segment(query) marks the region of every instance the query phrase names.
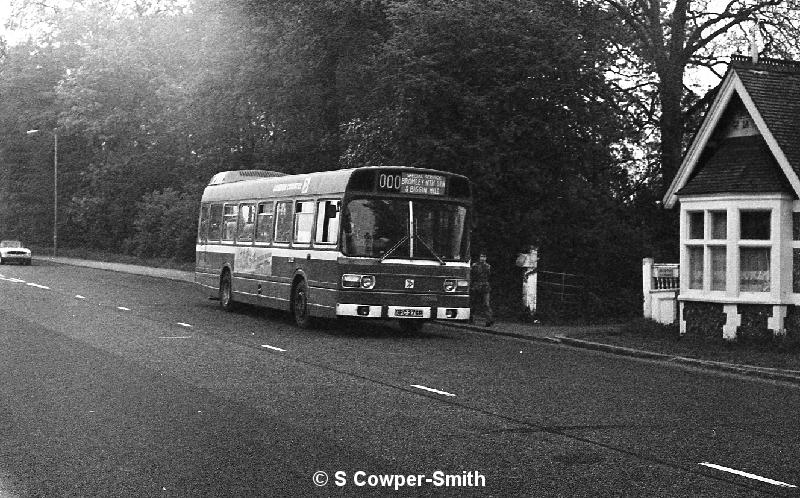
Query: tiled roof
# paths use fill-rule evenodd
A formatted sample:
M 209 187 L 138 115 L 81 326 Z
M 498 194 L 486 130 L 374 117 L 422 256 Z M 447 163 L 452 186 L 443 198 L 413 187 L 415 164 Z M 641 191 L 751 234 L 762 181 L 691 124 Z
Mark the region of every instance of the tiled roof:
M 693 176 L 684 187 L 677 192 L 678 195 L 696 195 L 722 193 L 793 193 L 793 190 L 762 136 L 753 136 L 728 138 L 723 141 L 711 157 L 703 164 L 698 164 Z
M 764 59 L 754 64 L 747 58 L 735 55 L 732 59 L 730 69 L 737 74 L 777 143 L 795 172 L 800 176 L 800 63 L 773 59 Z

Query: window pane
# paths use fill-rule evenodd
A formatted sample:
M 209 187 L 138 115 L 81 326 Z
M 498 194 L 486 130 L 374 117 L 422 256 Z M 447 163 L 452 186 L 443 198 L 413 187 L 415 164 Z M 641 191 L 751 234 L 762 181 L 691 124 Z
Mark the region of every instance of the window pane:
M 716 211 L 711 213 L 711 238 L 719 240 L 727 238 L 727 213 L 724 211 Z
M 726 288 L 726 247 L 710 247 L 711 281 L 711 290 L 719 290 L 724 291 Z
M 689 265 L 689 289 L 703 289 L 703 275 L 704 265 L 703 261 L 704 251 L 703 247 L 688 247 Z
M 301 202 L 297 202 L 295 207 L 294 242 L 301 243 L 309 243 L 311 240 L 311 235 L 313 224 L 313 215 L 314 201 L 303 201 Z
M 413 203 L 415 235 L 413 251 L 415 258 L 427 258 L 451 260 L 466 260 L 468 249 L 468 226 L 466 222 L 467 208 L 454 204 L 444 204 L 439 202 L 419 200 Z
M 223 208 L 222 204 L 215 204 L 211 206 L 211 211 L 209 229 L 209 240 L 219 241 L 221 233 L 221 227 Z
M 689 235 L 690 239 L 704 239 L 704 212 L 700 211 L 701 212 L 689 212 Z
M 256 241 L 261 242 L 272 242 L 272 235 L 273 207 L 273 203 L 262 203 L 258 205 L 256 236 Z
M 793 251 L 793 293 L 800 293 L 800 249 L 796 248 Z
M 792 212 L 793 222 L 793 240 L 797 241 L 800 240 L 800 212 Z
M 749 292 L 768 292 L 770 289 L 770 248 L 740 248 L 740 291 Z
M 208 230 L 209 226 L 210 206 L 207 204 L 201 206 L 201 210 L 200 219 L 198 229 L 198 242 L 203 243 L 207 242 Z
M 410 236 L 408 232 L 409 218 L 409 201 L 400 199 L 355 199 L 348 203 L 342 216 L 343 252 L 349 256 L 372 257 L 382 257 L 391 250 L 390 256 L 398 258 L 410 258 Z
M 229 241 L 234 240 L 236 232 L 238 209 L 237 205 L 225 204 L 223 213 L 222 240 Z
M 238 235 L 237 240 L 243 242 L 249 242 L 253 240 L 254 225 L 255 217 L 255 206 L 251 204 L 244 204 L 240 206 L 238 226 Z
M 750 240 L 770 240 L 770 211 L 742 211 L 740 214 L 740 229 L 741 239 Z
M 316 243 L 328 243 L 333 244 L 337 242 L 339 226 L 340 211 L 340 201 L 336 200 L 321 201 L 318 205 L 317 218 L 317 226 L 315 240 Z
M 278 202 L 276 208 L 276 220 L 274 241 L 286 243 L 290 242 L 292 233 L 292 223 L 293 219 L 292 212 L 292 202 Z

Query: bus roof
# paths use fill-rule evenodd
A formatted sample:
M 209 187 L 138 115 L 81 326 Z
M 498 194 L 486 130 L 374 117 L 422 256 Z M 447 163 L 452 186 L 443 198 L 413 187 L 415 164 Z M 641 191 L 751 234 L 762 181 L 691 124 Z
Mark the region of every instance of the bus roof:
M 343 194 L 347 188 L 354 173 L 362 171 L 374 171 L 387 170 L 421 174 L 442 175 L 461 178 L 468 185 L 468 180 L 461 175 L 432 169 L 395 166 L 367 166 L 363 167 L 283 176 L 268 176 L 271 172 L 264 172 L 265 176 L 260 176 L 252 170 L 248 170 L 248 175 L 238 175 L 227 172 L 217 173 L 205 189 L 201 201 L 206 202 L 285 197 L 328 195 Z

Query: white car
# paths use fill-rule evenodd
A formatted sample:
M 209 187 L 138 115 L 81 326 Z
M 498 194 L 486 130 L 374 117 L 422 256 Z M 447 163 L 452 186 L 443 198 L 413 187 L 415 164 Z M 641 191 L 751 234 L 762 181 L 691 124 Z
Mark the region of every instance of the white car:
M 23 246 L 21 242 L 17 240 L 2 240 L 0 243 L 0 264 L 4 264 L 8 262 L 16 262 L 25 265 L 31 265 L 31 251 Z

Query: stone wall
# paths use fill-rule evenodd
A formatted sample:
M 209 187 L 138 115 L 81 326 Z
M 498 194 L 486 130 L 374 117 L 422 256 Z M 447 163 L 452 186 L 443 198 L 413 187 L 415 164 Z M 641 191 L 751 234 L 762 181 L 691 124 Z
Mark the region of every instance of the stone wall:
M 682 303 L 682 318 L 686 324 L 686 334 L 712 341 L 722 339 L 722 327 L 726 324 L 727 315 L 723 312 L 723 304 L 687 301 Z
M 770 341 L 773 337 L 774 333 L 768 326 L 769 318 L 772 317 L 773 305 L 747 304 L 739 304 L 737 310 L 740 316 L 740 324 L 736 332 L 736 340 L 743 343 L 765 343 Z

